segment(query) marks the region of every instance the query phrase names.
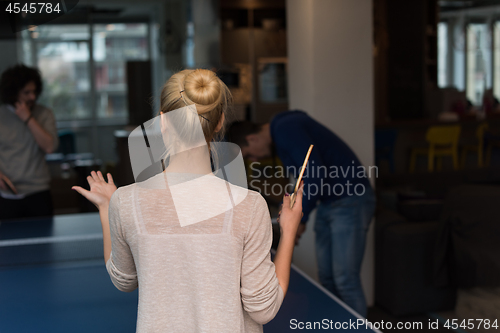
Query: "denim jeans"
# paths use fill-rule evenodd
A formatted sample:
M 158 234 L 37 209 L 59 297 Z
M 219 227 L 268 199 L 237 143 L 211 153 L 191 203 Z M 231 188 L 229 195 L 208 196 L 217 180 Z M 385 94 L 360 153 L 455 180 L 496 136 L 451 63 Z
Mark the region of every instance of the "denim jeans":
M 367 186 L 365 193 L 361 196 L 355 195 L 343 198 L 332 203 L 322 203 L 318 206 L 315 224 L 315 238 L 319 280 L 321 284 L 362 316 L 366 318 L 367 310 L 366 302 L 362 288 L 360 276 L 361 265 L 365 249 L 366 237 L 369 226 L 372 219 L 375 207 L 375 196 L 373 190 Z

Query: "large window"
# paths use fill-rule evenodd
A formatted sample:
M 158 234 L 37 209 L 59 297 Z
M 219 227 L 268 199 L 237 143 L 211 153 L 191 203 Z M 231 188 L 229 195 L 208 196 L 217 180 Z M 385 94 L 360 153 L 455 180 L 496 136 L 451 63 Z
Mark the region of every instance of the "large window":
M 460 91 L 464 91 L 465 89 L 465 38 L 464 30 L 461 24 L 454 24 L 453 29 L 452 40 L 450 44 L 452 46 L 453 58 L 453 86 Z
M 94 54 L 95 68 L 97 108 L 97 114 L 99 118 L 122 117 L 127 117 L 126 88 L 126 61 L 131 60 L 148 60 L 147 24 L 96 24 L 94 27 Z
M 95 24 L 91 26 L 93 38 L 91 42 L 91 31 L 88 24 L 62 25 L 45 25 L 31 28 L 23 32 L 23 43 L 25 62 L 35 65 L 41 70 L 45 86 L 40 102 L 53 109 L 58 121 L 92 119 L 109 119 L 124 123 L 128 120 L 126 92 L 126 62 L 130 60 L 145 60 L 149 58 L 148 49 L 148 25 L 144 23 L 135 24 Z M 93 50 L 93 60 L 90 53 L 91 46 Z M 91 77 L 94 77 L 94 85 L 91 85 Z M 93 73 L 91 71 L 92 60 L 94 64 Z
M 476 24 L 469 24 L 467 28 L 467 51 L 466 74 L 466 94 L 468 99 L 475 105 L 482 106 L 482 97 L 485 90 L 491 86 L 491 77 L 490 50 L 488 40 L 488 25 L 484 23 L 478 23 Z
M 49 106 L 54 112 L 58 120 L 86 119 L 91 118 L 90 93 L 89 48 L 89 38 L 88 25 L 45 25 L 25 31 L 24 35 L 28 42 L 23 44 L 31 47 L 24 52 L 27 61 L 35 64 L 41 71 L 44 84 L 44 89 L 39 103 Z
M 493 85 L 494 91 L 494 96 L 498 99 L 500 99 L 500 22 L 496 22 L 494 26 L 494 81 Z
M 448 86 L 448 80 L 447 82 L 448 74 L 448 24 L 445 22 L 440 22 L 438 25 L 438 87 L 444 87 Z
M 438 27 L 438 81 L 439 87 L 451 86 L 466 94 L 466 98 L 479 110 L 484 109 L 487 113 L 492 103 L 491 94 L 500 101 L 500 19 L 494 10 L 500 10 L 500 6 L 495 6 L 495 8 L 479 9 L 472 11 L 465 10 L 447 11 L 440 13 L 441 22 Z M 448 40 L 444 41 L 446 35 Z

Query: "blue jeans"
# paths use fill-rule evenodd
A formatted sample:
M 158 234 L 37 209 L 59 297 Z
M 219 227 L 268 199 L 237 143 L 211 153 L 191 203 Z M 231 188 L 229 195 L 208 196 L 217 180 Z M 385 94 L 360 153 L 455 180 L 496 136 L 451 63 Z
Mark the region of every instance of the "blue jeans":
M 365 193 L 361 196 L 352 196 L 343 198 L 332 203 L 322 203 L 318 206 L 315 224 L 315 238 L 319 280 L 321 284 L 362 316 L 366 318 L 367 310 L 366 302 L 362 288 L 360 276 L 361 265 L 365 249 L 366 237 L 369 226 L 372 219 L 375 207 L 375 196 L 371 187 L 367 186 Z

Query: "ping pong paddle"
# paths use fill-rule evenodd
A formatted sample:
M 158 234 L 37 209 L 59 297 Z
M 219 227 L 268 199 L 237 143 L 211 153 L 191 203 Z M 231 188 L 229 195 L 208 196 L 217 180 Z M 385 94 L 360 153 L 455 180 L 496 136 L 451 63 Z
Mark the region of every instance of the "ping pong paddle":
M 308 160 L 310 156 L 310 154 L 313 148 L 313 144 L 312 146 L 311 144 L 306 155 L 301 171 L 297 180 L 293 194 L 291 195 L 290 208 L 293 208 L 293 206 L 295 202 L 296 196 L 299 186 L 300 183 L 302 179 L 304 171 L 307 165 Z

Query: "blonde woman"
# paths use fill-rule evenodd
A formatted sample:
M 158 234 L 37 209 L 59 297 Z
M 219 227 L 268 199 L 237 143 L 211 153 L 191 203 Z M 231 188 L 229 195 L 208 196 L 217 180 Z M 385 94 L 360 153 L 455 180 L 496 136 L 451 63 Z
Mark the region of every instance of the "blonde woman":
M 166 117 L 181 110 L 184 123 L 174 131 L 190 135 L 189 124 L 200 124 L 206 145 L 171 154 L 165 170 L 140 184 L 136 183 L 116 189 L 110 173 L 107 182 L 99 171 L 88 177 L 90 191 L 77 186 L 72 187 L 98 207 L 102 223 L 104 242 L 104 257 L 111 280 L 119 290 L 129 292 L 139 287 L 137 332 L 263 332 L 263 325 L 274 318 L 280 307 L 288 288 L 291 262 L 296 232 L 302 215 L 302 186 L 293 209 L 289 209 L 290 197 L 285 194 L 280 220 L 281 236 L 274 263 L 271 261 L 272 225 L 267 205 L 260 193 L 249 191 L 226 212 L 209 212 L 223 200 L 223 189 L 230 187 L 225 181 L 213 175 L 210 159 L 211 144 L 223 135 L 225 118 L 231 103 L 231 95 L 226 86 L 212 71 L 199 69 L 182 71 L 173 75 L 162 88 L 160 117 L 163 127 L 173 122 Z M 232 191 L 240 193 L 246 191 L 232 186 Z M 188 207 L 189 217 L 181 211 L 184 206 Z M 182 221 L 192 218 L 196 221 L 187 223 Z M 189 110 L 195 110 L 193 117 Z

